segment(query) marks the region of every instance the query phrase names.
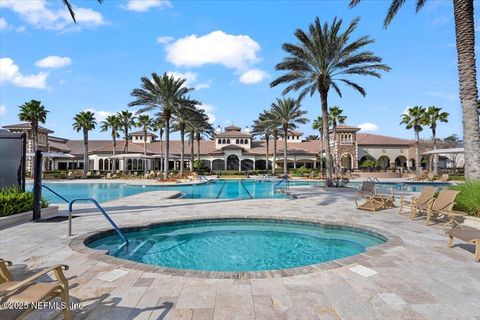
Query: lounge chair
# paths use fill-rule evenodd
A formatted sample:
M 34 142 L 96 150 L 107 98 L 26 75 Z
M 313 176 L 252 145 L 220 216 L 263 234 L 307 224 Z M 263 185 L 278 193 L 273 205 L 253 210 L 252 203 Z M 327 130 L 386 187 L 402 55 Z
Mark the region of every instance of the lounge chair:
M 426 223 L 428 225 L 431 219 L 436 219 L 442 215 L 448 215 L 449 212 L 451 212 L 455 204 L 455 199 L 460 191 L 450 190 L 442 190 L 438 195 L 438 197 L 430 204 L 426 206 L 413 206 L 410 218 L 412 219 L 416 217 L 417 213 L 426 214 L 427 218 Z
M 454 238 L 457 238 L 468 243 L 475 245 L 475 251 L 474 260 L 480 262 L 480 230 L 472 228 L 453 228 L 447 232 L 449 237 L 448 246 L 450 249 L 453 245 Z
M 449 175 L 447 174 L 442 174 L 439 178 L 439 179 L 435 181 L 439 182 L 448 182 L 449 178 Z
M 395 199 L 394 195 L 393 188 L 390 188 L 390 194 L 383 194 L 375 193 L 372 197 L 367 197 L 365 202 L 359 206 L 355 200 L 357 205 L 357 209 L 370 211 L 375 212 L 380 210 L 387 209 L 395 207 L 394 203 Z
M 365 199 L 369 197 L 371 197 L 376 194 L 375 182 L 371 181 L 364 181 L 356 193 L 356 197 L 355 201 L 358 207 L 357 201 L 357 197 L 359 197 Z
M 430 181 L 434 181 L 434 177 L 433 173 L 429 172 L 428 174 L 427 172 L 426 179 L 426 180 Z
M 399 214 L 403 214 L 402 213 L 403 208 L 409 206 L 410 208 L 410 214 L 415 211 L 413 207 L 417 206 L 424 207 L 428 206 L 434 199 L 434 197 L 436 190 L 433 186 L 427 186 L 422 188 L 422 190 L 421 194 L 417 197 L 413 197 L 410 201 L 405 199 L 404 196 L 401 196 L 400 203 L 400 207 Z
M 0 305 L 7 303 L 19 303 L 31 305 L 35 303 L 46 302 L 59 297 L 66 307 L 62 311 L 64 319 L 73 319 L 71 313 L 69 305 L 68 281 L 64 275 L 63 270 L 68 270 L 68 266 L 64 265 L 58 265 L 45 269 L 22 281 L 15 281 L 12 276 L 7 267 L 13 264 L 0 258 Z M 1 310 L 2 319 L 22 319 L 36 309 L 30 307 L 22 310 L 12 309 Z M 34 282 L 52 271 L 57 281 L 51 282 Z

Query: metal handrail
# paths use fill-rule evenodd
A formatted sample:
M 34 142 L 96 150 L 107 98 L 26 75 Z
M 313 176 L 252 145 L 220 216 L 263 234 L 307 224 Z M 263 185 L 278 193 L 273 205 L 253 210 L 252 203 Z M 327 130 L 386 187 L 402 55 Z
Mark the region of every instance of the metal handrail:
M 209 182 L 210 182 L 210 179 L 207 178 L 203 175 L 198 175 L 199 179 L 199 180 L 203 180 Z
M 253 197 L 250 193 L 246 187 L 241 180 L 240 183 L 249 196 L 251 200 L 252 198 L 253 200 Z
M 42 184 L 41 186 L 51 192 L 58 197 L 67 203 L 69 203 L 69 200 L 68 200 L 53 190 L 49 187 L 45 185 Z
M 105 211 L 95 199 L 91 198 L 77 198 L 70 201 L 68 206 L 69 214 L 69 236 L 73 235 L 72 234 L 72 222 L 71 224 L 72 218 L 73 204 L 78 201 L 88 201 L 92 202 L 103 215 L 107 220 L 114 228 L 121 238 L 123 239 L 127 246 L 129 245 L 129 241 L 128 240 L 121 230 L 113 221 Z
M 286 187 L 287 190 L 289 187 L 289 181 L 288 177 L 285 177 L 283 178 L 278 182 L 274 185 L 274 189 L 275 189 L 281 185 L 283 183 L 285 183 Z

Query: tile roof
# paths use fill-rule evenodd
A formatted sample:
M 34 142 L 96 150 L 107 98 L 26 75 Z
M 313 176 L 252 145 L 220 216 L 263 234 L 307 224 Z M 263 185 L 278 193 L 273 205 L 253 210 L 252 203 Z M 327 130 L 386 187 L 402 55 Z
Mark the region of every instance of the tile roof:
M 241 129 L 241 128 L 234 125 L 232 125 L 225 127 L 225 130 L 228 131 L 240 131 Z
M 366 145 L 407 145 L 409 146 L 415 143 L 413 140 L 410 140 L 393 137 L 375 134 L 367 133 L 357 133 L 357 143 L 359 146 Z
M 129 135 L 136 136 L 143 136 L 144 134 L 144 132 L 142 131 L 136 131 L 129 133 Z M 154 133 L 150 132 L 147 132 L 147 136 L 159 137 Z

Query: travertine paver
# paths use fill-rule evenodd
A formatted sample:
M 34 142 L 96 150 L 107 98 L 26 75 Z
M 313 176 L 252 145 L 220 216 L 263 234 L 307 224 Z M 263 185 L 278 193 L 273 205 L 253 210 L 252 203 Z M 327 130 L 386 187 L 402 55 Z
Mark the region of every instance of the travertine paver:
M 76 319 L 480 319 L 480 264 L 475 262 L 468 246 L 446 248 L 447 239 L 441 224 L 426 227 L 423 220 L 410 222 L 405 215 L 397 215 L 398 209 L 387 210 L 374 214 L 354 209 L 353 192 L 328 192 L 316 187 L 292 188 L 298 199 L 218 200 L 192 199 L 160 199 L 154 191 L 105 203 L 104 207 L 119 226 L 147 224 L 158 221 L 207 217 L 227 217 L 235 216 L 315 219 L 366 226 L 397 236 L 400 240 L 396 245 L 366 254 L 358 261 L 351 260 L 348 264 L 334 263 L 327 268 L 305 269 L 305 274 L 280 277 L 277 273 L 271 277 L 256 279 L 221 279 L 226 274 L 218 272 L 215 279 L 170 275 L 148 266 L 134 267 L 117 259 L 88 251 L 73 251 L 69 245 L 73 238 L 67 236 L 67 223 L 28 223 L 0 230 L 0 257 L 14 261 L 13 275 L 22 278 L 44 267 L 64 262 L 71 267 L 66 273 L 69 280 L 72 301 L 81 303 L 85 308 L 75 312 Z M 110 228 L 104 218 L 88 205 L 79 204 L 76 213 L 80 216 L 73 220 L 74 237 L 81 237 L 93 231 Z M 53 312 L 43 311 L 32 314 L 31 319 L 48 319 Z M 122 276 L 99 279 L 104 275 L 115 275 L 117 269 L 128 272 Z

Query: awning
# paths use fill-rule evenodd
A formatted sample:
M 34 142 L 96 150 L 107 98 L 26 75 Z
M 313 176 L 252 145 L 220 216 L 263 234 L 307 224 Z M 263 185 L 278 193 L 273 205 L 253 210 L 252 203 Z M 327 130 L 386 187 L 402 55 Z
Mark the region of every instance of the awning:
M 438 149 L 429 151 L 422 153 L 422 155 L 426 155 L 441 154 L 463 154 L 464 152 L 464 148 L 452 148 L 448 149 Z

